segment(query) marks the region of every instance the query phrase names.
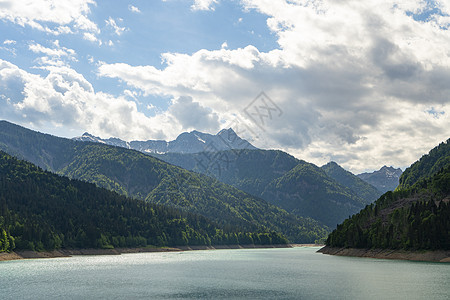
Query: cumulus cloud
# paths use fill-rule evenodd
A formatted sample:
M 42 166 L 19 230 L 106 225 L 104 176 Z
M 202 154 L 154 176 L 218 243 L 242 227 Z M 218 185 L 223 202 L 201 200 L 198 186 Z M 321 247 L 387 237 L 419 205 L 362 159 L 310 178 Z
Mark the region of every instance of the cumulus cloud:
M 192 10 L 201 10 L 205 11 L 212 10 L 213 12 L 214 8 L 213 5 L 218 3 L 218 0 L 194 0 L 194 4 L 191 7 Z
M 435 9 L 424 1 L 327 1 L 242 0 L 243 9 L 256 11 L 267 16 L 267 26 L 277 37 L 279 48 L 263 53 L 252 45 L 237 49 L 201 50 L 192 54 L 166 53 L 162 55 L 163 67 L 145 66 L 132 66 L 122 63 L 104 64 L 99 67 L 99 75 L 121 80 L 131 87 L 142 90 L 146 95 L 177 97 L 191 97 L 203 107 L 214 111 L 221 122 L 232 121 L 235 116 L 245 119 L 244 109 L 263 89 L 285 113 L 279 118 L 274 118 L 261 134 L 262 138 L 257 144 L 284 149 L 318 164 L 325 163 L 331 159 L 356 172 L 378 168 L 384 165 L 407 166 L 439 142 L 448 138 L 450 99 L 450 58 L 448 51 L 450 44 L 450 34 L 445 25 L 450 8 L 445 1 L 434 3 L 440 9 Z M 196 1 L 198 7 L 211 8 L 212 1 Z M 437 119 L 429 110 L 442 112 Z M 427 20 L 419 18 L 426 13 Z
M 57 128 L 63 126 L 79 132 L 88 131 L 103 137 L 115 136 L 130 140 L 134 139 L 167 138 L 167 134 L 176 134 L 169 129 L 174 128 L 178 132 L 182 128 L 173 117 L 165 113 L 150 118 L 139 112 L 135 102 L 127 99 L 123 96 L 115 97 L 109 94 L 95 91 L 93 87 L 83 76 L 67 66 L 50 66 L 46 68 L 48 75 L 43 77 L 23 70 L 11 63 L 0 59 L 0 104 L 2 108 L 0 112 L 0 118 L 5 119 L 36 128 L 48 127 Z M 168 130 L 163 132 L 165 126 Z
M 87 17 L 90 12 L 90 5 L 95 5 L 94 0 L 67 0 L 49 1 L 45 0 L 27 1 L 5 0 L 0 3 L 0 19 L 6 20 L 22 26 L 29 26 L 38 30 L 50 33 L 55 35 L 71 33 L 75 31 L 90 32 L 90 34 L 95 34 L 99 33 L 98 26 Z
M 174 100 L 172 105 L 170 106 L 169 113 L 175 117 L 182 126 L 183 128 L 187 130 L 191 129 L 196 130 L 205 130 L 209 131 L 213 130 L 217 131 L 219 128 L 219 120 L 218 115 L 208 108 L 203 107 L 197 102 L 193 101 L 192 97 L 185 97 L 180 97 Z

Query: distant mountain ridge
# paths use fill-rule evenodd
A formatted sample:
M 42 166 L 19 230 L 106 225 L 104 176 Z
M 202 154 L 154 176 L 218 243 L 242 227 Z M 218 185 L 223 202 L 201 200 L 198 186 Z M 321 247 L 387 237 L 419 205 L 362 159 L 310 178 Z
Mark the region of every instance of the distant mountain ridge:
M 158 154 L 169 153 L 188 153 L 213 152 L 225 150 L 242 149 L 258 149 L 246 140 L 239 137 L 233 129 L 229 128 L 230 129 L 223 129 L 215 135 L 200 132 L 195 130 L 190 132 L 185 132 L 181 134 L 174 140 L 169 142 L 162 140 L 133 141 L 127 142 L 117 138 L 102 139 L 88 133 L 84 133 L 82 136 L 73 138 L 75 141 L 94 142 L 136 150 L 145 153 L 154 153 Z
M 402 169 L 398 168 L 383 166 L 380 170 L 369 173 L 365 173 L 359 174 L 356 176 L 377 188 L 382 194 L 388 191 L 392 191 L 396 189 L 399 184 L 399 179 L 402 174 Z
M 335 163 L 335 167 L 343 172 L 348 180 L 344 180 L 342 184 L 317 166 L 298 159 L 282 151 L 276 150 L 259 150 L 250 150 L 221 151 L 213 154 L 203 153 L 183 154 L 179 153 L 151 154 L 160 159 L 192 171 L 212 176 L 221 181 L 274 204 L 300 216 L 310 216 L 329 226 L 333 227 L 350 215 L 355 213 L 378 198 L 381 193 L 372 186 L 346 171 Z
M 0 121 L 0 150 L 33 163 L 45 169 L 70 178 L 83 180 L 134 198 L 178 208 L 184 211 L 202 215 L 216 222 L 221 226 L 237 226 L 250 232 L 260 228 L 283 233 L 292 242 L 310 243 L 325 237 L 328 228 L 314 220 L 293 215 L 267 202 L 207 176 L 187 171 L 135 150 L 96 143 L 81 142 L 36 132 L 5 121 Z

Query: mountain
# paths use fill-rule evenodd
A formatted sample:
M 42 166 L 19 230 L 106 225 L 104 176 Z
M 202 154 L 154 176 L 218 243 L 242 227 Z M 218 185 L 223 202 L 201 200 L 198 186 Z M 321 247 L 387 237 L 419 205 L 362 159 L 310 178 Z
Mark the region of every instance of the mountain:
M 0 151 L 0 251 L 10 251 L 16 248 L 41 251 L 63 248 L 96 248 L 160 246 L 205 245 L 228 243 L 286 243 L 287 241 L 279 234 L 264 231 L 250 232 L 241 231 L 238 226 L 224 228 L 198 215 L 183 212 L 179 210 L 128 198 L 79 180 L 71 180 L 43 170 L 32 164 L 12 157 L 4 152 Z
M 95 142 L 115 146 L 131 149 L 146 153 L 186 153 L 213 152 L 234 149 L 258 149 L 247 141 L 241 138 L 231 129 L 223 129 L 215 135 L 204 133 L 198 131 L 186 132 L 179 135 L 175 140 L 168 142 L 160 140 L 136 141 L 127 142 L 116 138 L 103 139 L 94 136 L 88 133 L 84 133 L 81 137 L 75 137 L 74 140 L 79 141 Z
M 348 171 L 344 169 L 335 162 L 330 162 L 320 168 L 327 174 L 327 175 L 335 180 L 340 184 L 347 187 L 351 190 L 358 196 L 362 199 L 366 201 L 366 204 L 369 204 L 377 200 L 382 193 L 376 188 L 370 184 Z
M 164 161 L 198 173 L 205 174 L 214 177 L 220 181 L 235 187 L 253 195 L 260 197 L 269 183 L 273 180 L 282 176 L 295 167 L 300 162 L 296 158 L 282 151 L 274 150 L 261 150 L 237 150 L 221 151 L 213 153 L 207 152 L 188 154 L 175 153 L 157 154 L 152 155 Z
M 181 154 L 179 153 L 151 154 L 163 160 L 189 170 L 212 176 L 219 180 L 285 209 L 298 215 L 312 217 L 332 227 L 349 216 L 357 212 L 367 204 L 375 200 L 380 194 L 376 189 L 350 173 L 344 170 L 333 172 L 341 174 L 341 178 L 351 178 L 351 180 L 343 180 L 339 183 L 316 166 L 297 159 L 283 151 L 265 150 L 235 150 L 212 153 Z
M 413 185 L 418 181 L 431 177 L 443 168 L 450 166 L 450 139 L 446 140 L 448 141 L 442 143 L 433 149 L 427 154 L 423 156 L 416 162 L 409 167 L 405 171 L 400 178 L 399 189 L 407 188 Z
M 270 202 L 289 211 L 301 216 L 308 216 L 314 219 L 318 220 L 331 227 L 335 226 L 347 217 L 363 208 L 365 204 L 365 201 L 353 194 L 351 190 L 340 185 L 334 180 L 326 175 L 324 171 L 313 164 L 301 160 L 298 165 L 281 177 L 274 180 L 266 187 L 262 197 L 265 199 L 271 199 Z
M 238 226 L 250 231 L 262 228 L 283 233 L 293 242 L 313 242 L 320 239 L 326 235 L 328 229 L 317 221 L 293 215 L 265 201 L 204 175 L 190 172 L 134 150 L 111 146 L 99 143 L 80 142 L 57 137 L 32 131 L 4 121 L 0 123 L 0 149 L 36 164 L 45 169 L 76 179 L 87 181 L 127 196 L 139 199 L 168 205 L 207 217 L 223 226 Z
M 378 189 L 382 193 L 395 190 L 399 183 L 399 179 L 402 174 L 402 170 L 399 168 L 396 169 L 392 167 L 383 166 L 380 170 L 369 173 L 363 173 L 356 176 L 365 181 Z
M 326 245 L 334 247 L 401 249 L 429 249 L 434 250 L 439 249 L 450 250 L 450 164 L 446 163 L 450 160 L 448 141 L 436 147 L 405 171 L 406 175 L 403 180 L 404 185 L 400 185 L 394 192 L 387 192 L 375 202 L 342 223 L 329 235 Z

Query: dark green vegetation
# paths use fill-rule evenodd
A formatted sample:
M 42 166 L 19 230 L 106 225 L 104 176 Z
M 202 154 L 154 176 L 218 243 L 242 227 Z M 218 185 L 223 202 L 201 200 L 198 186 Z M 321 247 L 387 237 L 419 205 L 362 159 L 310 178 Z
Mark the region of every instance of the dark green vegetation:
M 0 122 L 0 148 L 9 153 L 32 162 L 46 169 L 74 179 L 80 179 L 134 198 L 171 206 L 189 212 L 200 214 L 216 222 L 222 226 L 237 226 L 249 232 L 260 230 L 282 232 L 291 242 L 308 243 L 323 239 L 327 233 L 328 228 L 313 219 L 298 217 L 264 201 L 209 177 L 184 170 L 166 163 L 160 160 L 136 151 L 94 143 L 78 142 L 38 133 L 6 122 Z
M 359 213 L 346 220 L 335 230 L 330 234 L 327 240 L 327 245 L 333 247 L 413 249 L 450 249 L 450 165 L 433 172 L 437 162 L 449 161 L 450 156 L 447 151 L 442 151 L 448 142 L 430 151 L 429 155 L 424 157 L 405 171 L 405 182 L 408 182 L 408 188 L 399 188 L 393 192 L 388 192 L 382 196 L 373 204 L 369 205 Z M 427 175 L 434 173 L 431 177 Z M 414 178 L 410 174 L 414 174 Z
M 413 164 L 407 169 L 405 171 L 400 178 L 398 189 L 402 189 L 410 187 L 415 183 L 423 179 L 429 178 L 438 172 L 443 168 L 450 166 L 450 139 L 446 140 L 448 141 L 442 143 L 433 149 L 426 155 L 422 156 L 418 161 Z
M 179 210 L 128 198 L 86 182 L 66 178 L 43 170 L 27 162 L 20 161 L 0 151 L 0 251 L 7 251 L 15 249 L 48 250 L 63 248 L 85 248 L 144 247 L 148 245 L 165 246 L 239 244 L 269 244 L 287 243 L 286 239 L 278 233 L 262 231 L 247 232 L 236 226 L 220 226 L 201 216 L 184 212 Z
M 334 180 L 327 176 L 325 172 L 313 164 L 301 161 L 298 165 L 283 176 L 271 182 L 264 191 L 263 198 L 272 199 L 271 202 L 287 210 L 299 215 L 308 216 L 321 221 L 331 227 L 335 226 L 350 215 L 362 209 L 366 203 L 355 195 L 351 190 L 340 185 Z
M 399 179 L 403 171 L 399 168 L 396 169 L 392 167 L 383 166 L 380 170 L 370 173 L 366 173 L 358 174 L 357 177 L 372 185 L 379 190 L 382 194 L 388 191 L 393 191 L 397 187 L 399 183 Z
M 312 164 L 297 159 L 283 151 L 261 150 L 231 150 L 212 153 L 182 154 L 172 153 L 161 155 L 155 155 L 163 160 L 190 170 L 213 176 L 219 180 L 265 200 L 299 216 L 315 218 L 332 228 L 349 216 L 357 212 L 367 204 L 377 199 L 380 194 L 375 188 L 364 182 L 351 173 L 344 170 L 336 164 L 334 171 L 328 168 L 332 176 L 327 175 L 325 171 Z
M 327 175 L 335 180 L 340 184 L 347 187 L 351 190 L 358 196 L 362 199 L 366 201 L 366 204 L 369 204 L 377 200 L 382 193 L 373 186 L 356 176 L 350 172 L 344 169 L 335 162 L 331 162 L 321 167 L 321 168 Z
M 267 185 L 272 181 L 282 176 L 295 167 L 299 162 L 299 160 L 284 152 L 271 150 L 228 150 L 230 151 L 210 152 L 205 152 L 190 154 L 173 153 L 161 154 L 151 154 L 162 160 L 181 167 L 185 169 L 212 176 L 224 183 L 231 185 L 246 192 L 259 197 L 262 195 Z

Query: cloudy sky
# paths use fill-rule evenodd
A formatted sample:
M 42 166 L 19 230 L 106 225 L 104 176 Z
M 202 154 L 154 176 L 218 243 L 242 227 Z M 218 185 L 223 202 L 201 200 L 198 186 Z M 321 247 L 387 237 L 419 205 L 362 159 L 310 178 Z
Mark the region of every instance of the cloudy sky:
M 406 167 L 439 143 L 450 137 L 450 1 L 316 0 L 156 0 L 152 1 L 60 0 L 0 0 L 0 118 L 40 131 L 66 137 L 78 136 L 86 131 L 104 138 L 115 136 L 126 140 L 173 139 L 181 132 L 195 130 L 213 133 L 230 126 L 258 147 L 282 149 L 297 157 L 321 165 L 332 159 L 355 173 L 377 169 L 384 165 Z

